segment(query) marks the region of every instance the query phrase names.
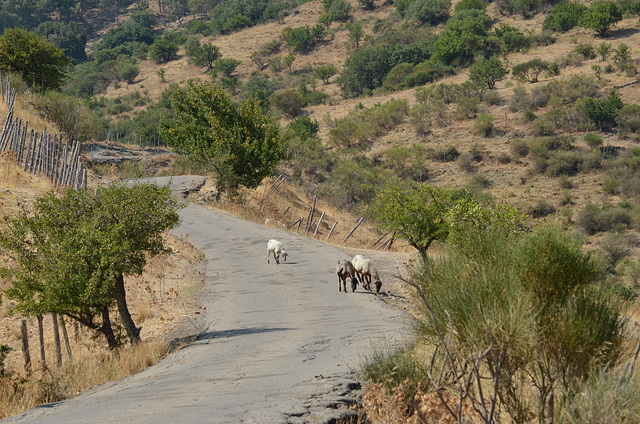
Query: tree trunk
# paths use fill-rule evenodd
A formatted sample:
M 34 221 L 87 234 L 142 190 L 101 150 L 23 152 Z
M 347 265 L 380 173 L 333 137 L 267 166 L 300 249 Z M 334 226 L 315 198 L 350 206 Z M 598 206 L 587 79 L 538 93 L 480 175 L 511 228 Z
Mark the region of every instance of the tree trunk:
M 102 316 L 103 322 L 102 326 L 97 330 L 104 334 L 107 340 L 109 348 L 113 350 L 117 348 L 117 343 L 110 320 L 109 311 L 107 307 L 104 307 L 101 312 L 102 312 Z
M 131 344 L 135 344 L 140 342 L 140 328 L 136 327 L 127 306 L 126 299 L 126 294 L 124 284 L 124 276 L 121 272 L 116 280 L 115 287 L 116 297 L 118 309 L 121 320 L 130 340 Z
M 60 318 L 60 325 L 62 332 L 64 341 L 68 356 L 69 361 L 73 360 L 72 359 L 72 353 L 68 336 L 65 320 L 63 315 L 61 315 Z

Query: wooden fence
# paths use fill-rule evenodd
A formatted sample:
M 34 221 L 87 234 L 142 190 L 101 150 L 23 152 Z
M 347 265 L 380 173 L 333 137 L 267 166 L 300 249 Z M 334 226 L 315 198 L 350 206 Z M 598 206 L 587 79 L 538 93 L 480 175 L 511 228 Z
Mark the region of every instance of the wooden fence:
M 40 133 L 28 128 L 30 124 L 14 117 L 14 105 L 16 94 L 16 89 L 12 88 L 8 76 L 4 85 L 2 81 L 2 75 L 0 72 L 0 94 L 8 109 L 0 135 L 0 154 L 9 152 L 13 154 L 18 165 L 28 172 L 35 175 L 44 175 L 49 178 L 55 187 L 68 187 L 76 189 L 86 187 L 87 181 L 87 171 L 83 166 L 80 157 L 81 142 L 75 141 L 63 141 L 62 136 L 52 136 L 46 132 L 46 128 Z

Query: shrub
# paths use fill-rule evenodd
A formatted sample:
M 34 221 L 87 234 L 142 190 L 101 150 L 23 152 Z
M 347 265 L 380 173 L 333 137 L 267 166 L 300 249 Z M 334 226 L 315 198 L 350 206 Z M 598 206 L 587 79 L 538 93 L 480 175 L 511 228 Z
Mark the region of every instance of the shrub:
M 495 118 L 489 114 L 480 114 L 476 119 L 474 123 L 474 133 L 487 137 L 493 133 L 494 127 L 493 123 Z
M 591 44 L 587 43 L 580 43 L 575 47 L 574 51 L 585 59 L 594 59 L 596 56 L 596 52 L 594 48 Z
M 529 93 L 524 87 L 519 86 L 514 89 L 513 94 L 509 102 L 509 107 L 510 111 L 515 112 L 533 109 L 535 105 L 532 97 Z
M 294 117 L 300 114 L 305 105 L 303 95 L 297 90 L 289 89 L 273 93 L 270 98 L 270 103 L 275 107 L 279 109 L 288 116 Z
M 485 11 L 487 7 L 486 3 L 482 0 L 461 0 L 454 6 L 454 12 L 459 12 L 463 10 L 474 9 Z
M 640 106 L 636 103 L 632 104 L 624 105 L 619 111 L 617 115 L 617 119 L 621 131 L 635 133 L 640 131 Z
M 238 60 L 231 58 L 222 58 L 217 60 L 216 60 L 214 68 L 218 71 L 223 73 L 226 77 L 230 78 L 237 68 L 242 62 Z
M 220 28 L 220 32 L 223 34 L 228 34 L 238 30 L 252 26 L 253 24 L 252 20 L 248 17 L 240 14 L 233 16 L 226 19 Z
M 562 2 L 553 7 L 545 19 L 543 24 L 543 28 L 546 29 L 559 32 L 565 32 L 578 25 L 581 18 L 587 8 L 578 2 L 566 1 L 568 2 Z
M 327 0 L 323 1 L 325 13 L 329 16 L 332 21 L 347 22 L 351 17 L 352 11 L 352 7 L 350 3 L 345 0 Z
M 514 66 L 512 70 L 513 77 L 521 81 L 533 83 L 537 82 L 540 74 L 545 71 L 549 69 L 549 63 L 540 59 L 534 59 L 527 62 Z
M 587 133 L 582 137 L 592 150 L 593 149 L 600 147 L 603 143 L 603 138 L 600 136 L 596 134 L 589 132 L 591 133 Z
M 437 24 L 446 21 L 449 16 L 449 13 L 451 2 L 450 0 L 413 0 L 410 5 L 406 13 L 405 17 L 412 19 L 424 24 L 436 25 Z
M 512 153 L 516 156 L 521 157 L 526 157 L 529 153 L 529 145 L 526 140 L 522 139 L 514 139 L 510 144 L 510 149 Z
M 530 40 L 520 29 L 506 23 L 499 23 L 494 29 L 494 34 L 504 45 L 504 49 L 508 52 L 517 52 L 526 49 L 530 46 Z
M 527 210 L 527 214 L 533 218 L 542 218 L 555 213 L 557 209 L 552 204 L 545 200 L 539 200 L 535 206 L 530 206 Z
M 619 182 L 617 179 L 613 178 L 608 178 L 603 182 L 602 187 L 603 191 L 606 193 L 611 195 L 615 195 L 619 193 L 620 189 L 619 188 Z
M 619 110 L 624 106 L 620 98 L 615 91 L 612 91 L 606 100 L 600 100 L 591 98 L 587 98 L 585 102 L 585 113 L 590 120 L 602 130 L 610 128 L 615 124 L 615 118 Z
M 577 222 L 587 233 L 592 235 L 601 232 L 611 231 L 615 226 L 621 226 L 628 227 L 632 221 L 630 212 L 624 208 L 608 206 L 601 208 L 592 204 L 587 204 L 578 216 Z

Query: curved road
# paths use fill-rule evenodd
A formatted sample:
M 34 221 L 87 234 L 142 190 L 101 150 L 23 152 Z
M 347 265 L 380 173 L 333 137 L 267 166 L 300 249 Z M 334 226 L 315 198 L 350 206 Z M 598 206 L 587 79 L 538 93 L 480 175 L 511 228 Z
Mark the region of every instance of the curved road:
M 8 423 L 261 423 L 324 423 L 346 412 L 346 404 L 359 388 L 352 374 L 361 363 L 363 356 L 371 353 L 374 345 L 392 345 L 406 340 L 408 324 L 406 314 L 388 305 L 371 293 L 361 291 L 345 294 L 337 291 L 336 260 L 350 256 L 335 247 L 287 232 L 244 221 L 228 215 L 191 204 L 181 212 L 182 225 L 173 233 L 187 235 L 192 244 L 204 253 L 207 263 L 205 282 L 199 300 L 208 313 L 200 321 L 212 326 L 193 343 L 162 359 L 157 365 L 119 381 L 103 385 L 68 401 L 44 405 L 2 421 Z M 267 264 L 266 243 L 271 237 L 281 240 L 290 256 L 286 262 Z M 174 177 L 171 181 L 174 190 L 186 191 L 203 183 L 198 177 Z M 158 184 L 169 184 L 169 179 L 157 179 Z

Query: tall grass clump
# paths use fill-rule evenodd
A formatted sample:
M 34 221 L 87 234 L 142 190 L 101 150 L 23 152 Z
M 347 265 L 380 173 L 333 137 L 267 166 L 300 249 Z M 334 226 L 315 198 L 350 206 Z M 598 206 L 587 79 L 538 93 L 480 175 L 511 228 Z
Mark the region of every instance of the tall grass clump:
M 469 228 L 452 234 L 439 257 L 426 256 L 421 265 L 414 269 L 411 281 L 423 306 L 418 315 L 416 346 L 432 346 L 430 366 L 436 368 L 422 377 L 443 404 L 447 402 L 444 392 L 454 395 L 473 409 L 475 417 L 486 423 L 499 422 L 496 411 L 500 410 L 515 422 L 527 422 L 534 416 L 541 423 L 550 417 L 549 400 L 552 394 L 561 399 L 568 398 L 576 385 L 586 381 L 591 372 L 615 365 L 621 354 L 624 340 L 621 306 L 604 290 L 598 265 L 582 249 L 581 242 L 574 236 L 554 227 L 542 226 L 527 234 L 505 234 L 494 230 Z M 460 422 L 464 421 L 465 409 L 461 406 L 449 408 L 449 412 Z M 387 368 L 392 372 L 391 360 L 387 360 Z

